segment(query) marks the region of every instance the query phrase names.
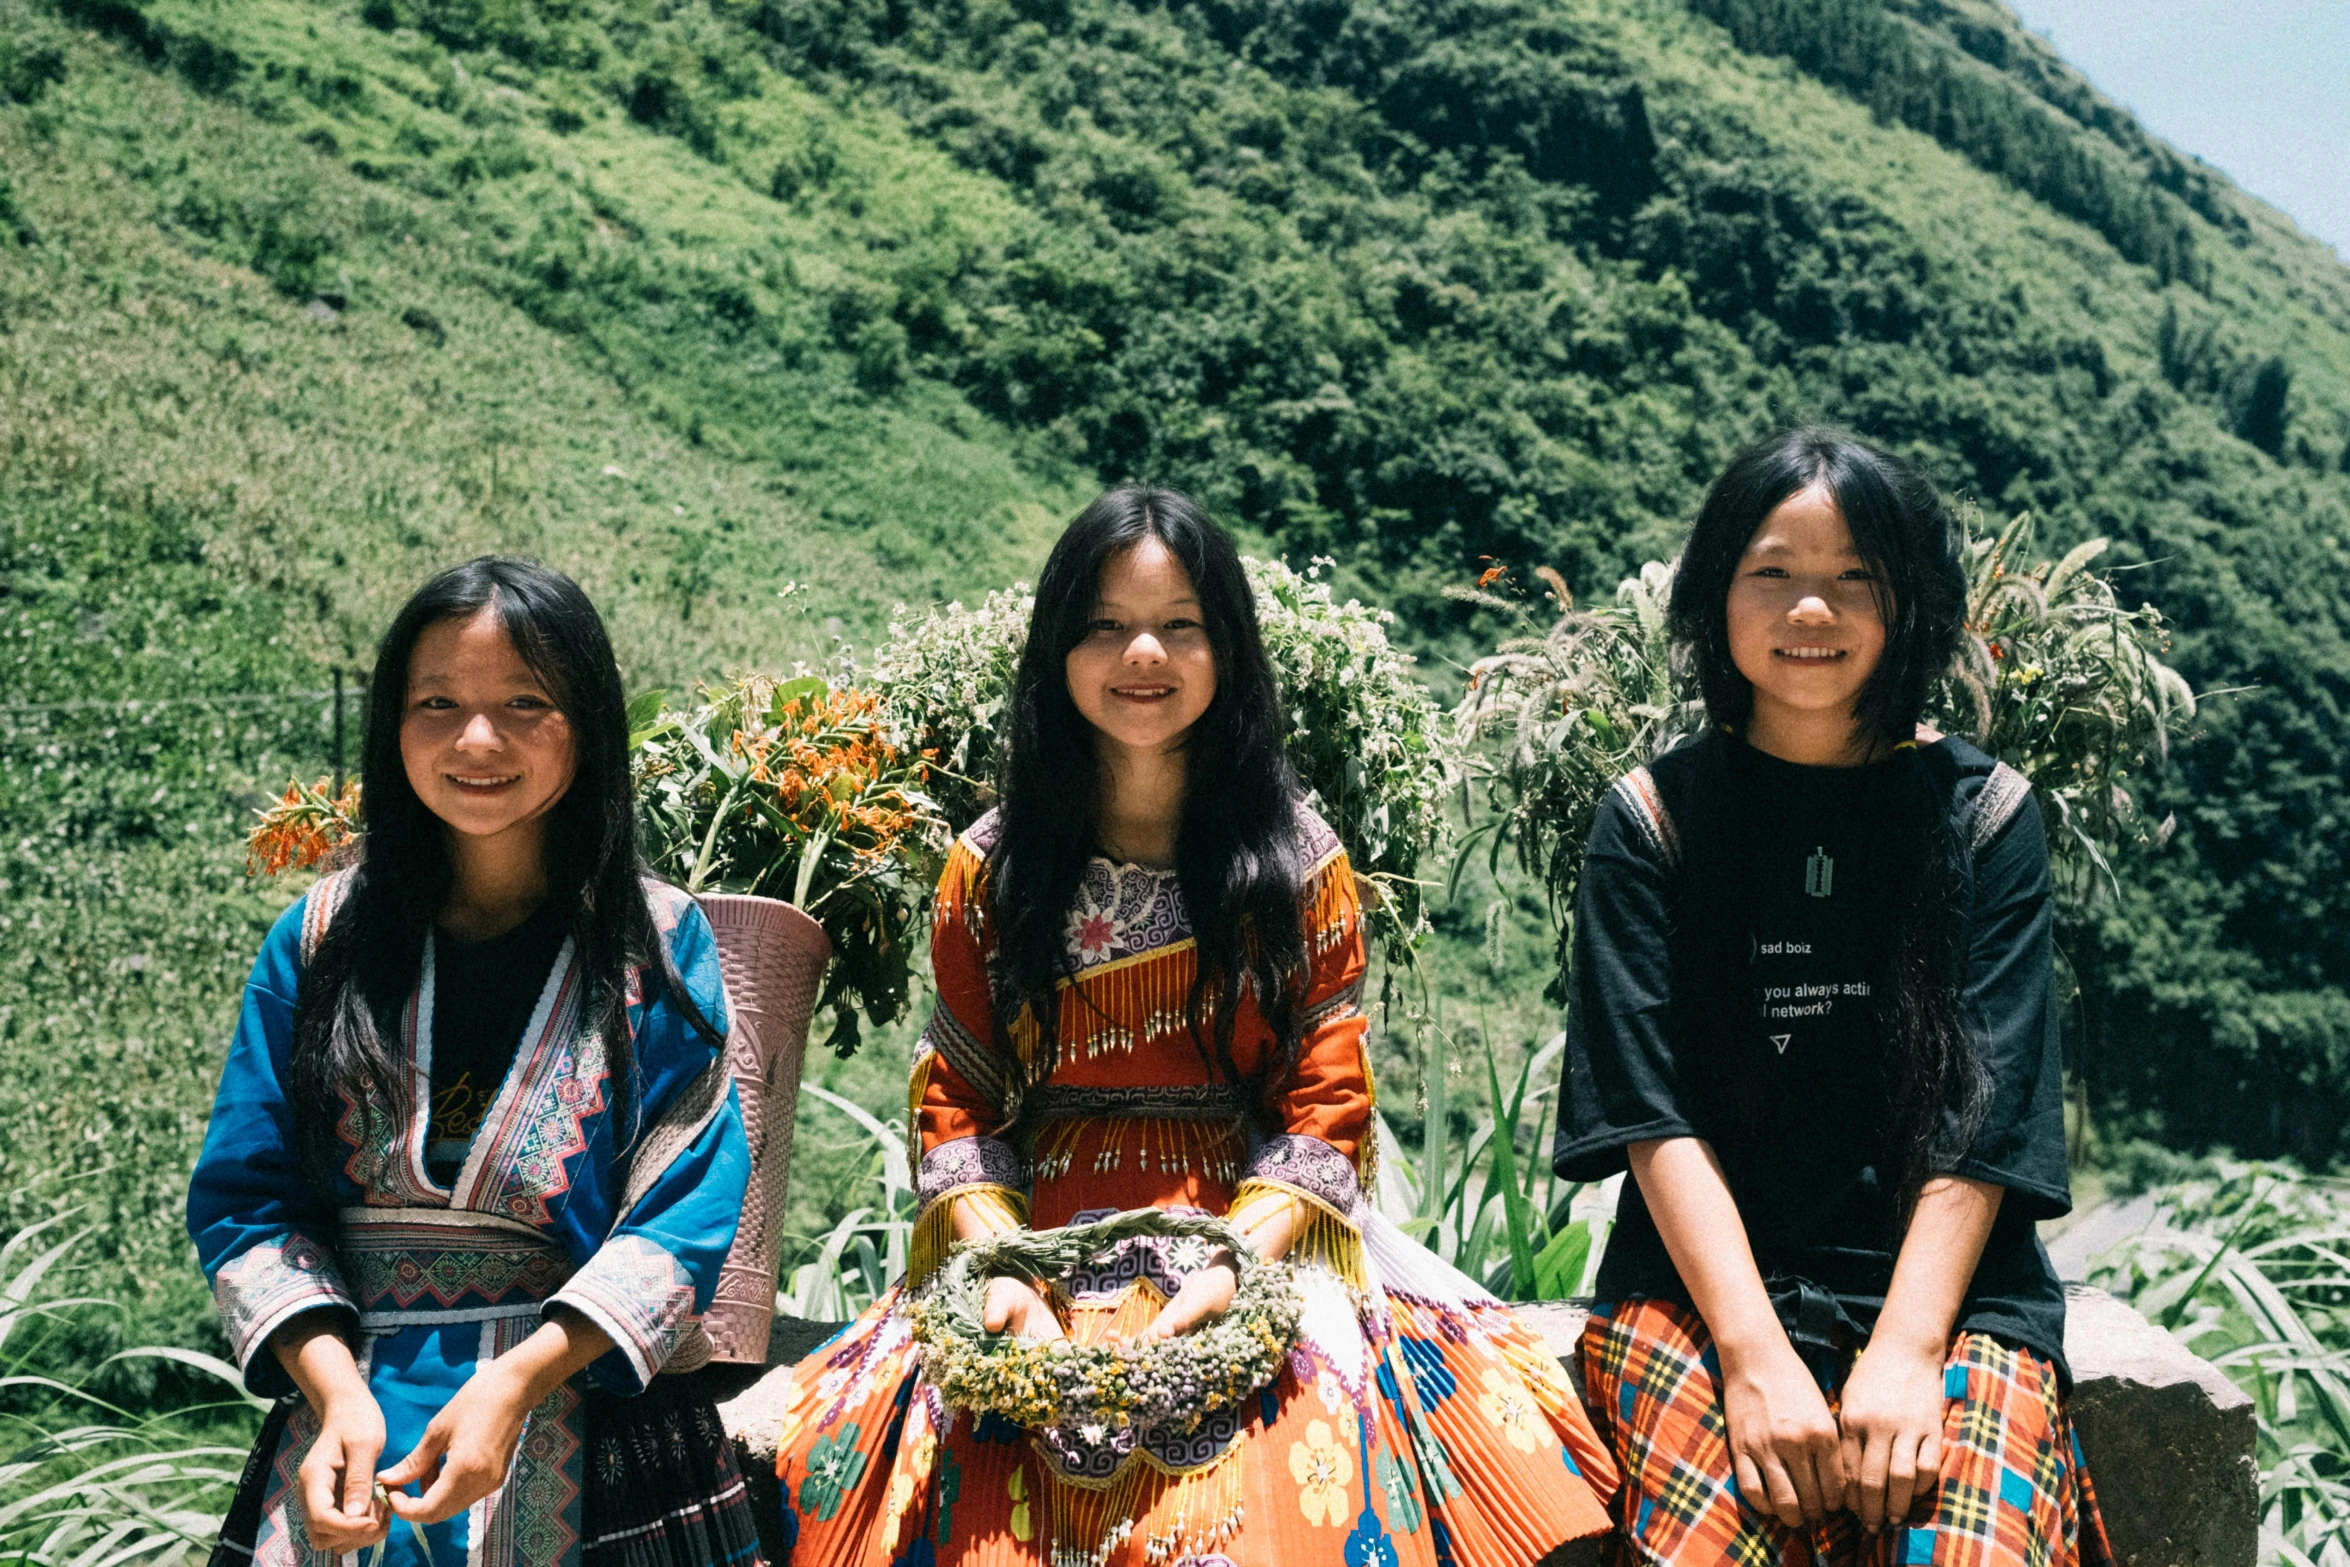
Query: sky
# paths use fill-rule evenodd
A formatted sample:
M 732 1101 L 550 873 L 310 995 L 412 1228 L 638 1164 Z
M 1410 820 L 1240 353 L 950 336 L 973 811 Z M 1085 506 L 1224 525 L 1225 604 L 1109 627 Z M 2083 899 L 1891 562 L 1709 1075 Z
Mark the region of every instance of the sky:
M 2350 0 L 2007 0 L 2030 28 L 2045 37 L 2107 96 L 2128 107 L 2153 134 L 2225 171 L 2238 185 L 2288 214 L 2299 227 L 2350 260 Z

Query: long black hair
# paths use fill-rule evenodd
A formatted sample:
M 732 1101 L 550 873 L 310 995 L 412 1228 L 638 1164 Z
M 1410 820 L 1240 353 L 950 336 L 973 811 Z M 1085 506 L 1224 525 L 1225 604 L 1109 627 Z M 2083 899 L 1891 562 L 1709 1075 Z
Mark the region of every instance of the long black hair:
M 574 780 L 547 813 L 544 853 L 548 898 L 569 931 L 584 984 L 585 1025 L 601 1034 L 613 1083 L 615 1142 L 631 1142 L 636 1076 L 625 1012 L 629 971 L 644 973 L 648 999 L 664 992 L 706 1038 L 718 1038 L 668 963 L 643 887 L 631 793 L 624 688 L 604 625 L 582 588 L 560 571 L 513 557 L 481 557 L 439 573 L 407 600 L 380 641 L 371 684 L 361 760 L 362 835 L 350 887 L 304 974 L 295 1012 L 290 1077 L 296 1139 L 308 1174 L 326 1190 L 338 1160 L 336 1128 L 348 1105 L 396 1125 L 409 1092 L 389 1043 L 395 1015 L 419 981 L 426 939 L 454 884 L 446 830 L 409 784 L 400 746 L 411 657 L 426 628 L 493 609 L 505 634 L 569 723 L 577 752 Z
M 1745 548 L 1775 508 L 1815 485 L 1834 499 L 1868 572 L 1886 634 L 1882 655 L 1854 700 L 1855 754 L 1891 752 L 1885 816 L 1874 837 L 1890 849 L 1892 924 L 1872 987 L 1878 1028 L 1884 1040 L 1885 1125 L 1880 1169 L 1904 1223 L 1923 1184 L 1970 1141 L 1986 1106 L 1990 1082 L 1962 1027 L 1958 992 L 1966 874 L 1941 792 L 1912 742 L 1935 681 L 1950 669 L 1963 635 L 1967 587 L 1951 515 L 1931 483 L 1912 467 L 1845 430 L 1805 425 L 1774 434 L 1736 455 L 1711 489 L 1684 546 L 1668 610 L 1670 630 L 1693 664 L 1710 720 L 1741 733 L 1751 717 L 1754 691 L 1731 657 L 1726 602 Z M 1744 978 L 1746 936 L 1724 929 L 1725 946 L 1714 971 Z M 1750 999 L 1722 996 L 1724 1024 L 1750 1011 Z
M 1299 788 L 1286 753 L 1284 711 L 1256 619 L 1254 598 L 1232 539 L 1193 500 L 1172 490 L 1129 486 L 1104 494 L 1074 519 L 1053 548 L 1038 582 L 1035 609 L 1010 700 L 1006 744 L 998 767 L 1000 831 L 989 853 L 989 912 L 997 940 L 990 962 L 1002 1019 L 1031 1008 L 1044 1044 L 1039 1070 L 1048 1071 L 1057 1042 L 1057 983 L 1073 972 L 1065 926 L 1089 857 L 1099 851 L 1102 772 L 1094 732 L 1070 694 L 1065 665 L 1096 615 L 1104 566 L 1146 538 L 1158 538 L 1182 566 L 1197 593 L 1216 671 L 1215 696 L 1184 739 L 1186 785 L 1176 844 L 1177 879 L 1194 931 L 1199 966 L 1187 1004 L 1191 1034 L 1212 1076 L 1238 1079 L 1231 1048 L 1240 991 L 1251 990 L 1276 1039 L 1275 1074 L 1284 1069 L 1297 1047 L 1296 1000 L 1307 957 L 1301 903 L 1304 871 L 1294 845 Z

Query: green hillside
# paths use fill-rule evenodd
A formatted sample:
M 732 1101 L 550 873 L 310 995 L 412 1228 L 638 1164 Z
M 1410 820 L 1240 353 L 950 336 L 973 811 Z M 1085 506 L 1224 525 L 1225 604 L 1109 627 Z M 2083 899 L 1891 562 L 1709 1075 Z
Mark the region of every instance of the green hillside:
M 1266 549 L 1337 556 L 1350 587 L 1398 607 L 1436 677 L 1493 633 L 1439 593 L 1494 560 L 1557 566 L 1586 597 L 1670 544 L 1726 453 L 1782 417 L 1835 416 L 1912 453 L 1988 513 L 2039 512 L 2052 545 L 2110 533 L 2131 584 L 2177 623 L 2176 661 L 2213 698 L 2152 803 L 2180 825 L 2093 929 L 2071 932 L 2086 1080 L 2103 1125 L 2331 1158 L 2349 1116 L 2350 805 L 2350 268 L 2206 167 L 2156 142 L 1988 0 L 1202 0 L 1167 6 L 1071 0 L 0 0 L 0 672 L 0 971 L 25 976 L 0 997 L 0 1189 L 33 1206 L 100 1194 L 122 1266 L 162 1317 L 194 1310 L 173 1213 L 245 964 L 284 888 L 246 886 L 232 845 L 254 793 L 326 761 L 326 690 L 425 570 L 487 547 L 528 550 L 574 570 L 607 608 L 635 684 L 820 657 L 877 635 L 890 602 L 972 594 L 1034 570 L 1056 525 L 1101 481 L 1145 476 L 1197 490 Z M 1501 983 L 1477 982 L 1484 890 L 1445 914 L 1441 986 L 1506 1041 L 1541 1032 L 1539 906 L 1519 896 Z M 849 1085 L 875 1095 L 895 1066 L 877 1046 Z

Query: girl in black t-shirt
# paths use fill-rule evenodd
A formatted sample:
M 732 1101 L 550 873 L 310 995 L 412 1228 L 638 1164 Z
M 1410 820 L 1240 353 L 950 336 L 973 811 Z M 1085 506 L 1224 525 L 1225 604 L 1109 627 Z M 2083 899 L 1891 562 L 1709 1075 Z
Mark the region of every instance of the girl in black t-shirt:
M 2063 1296 L 2033 1225 L 2069 1207 L 2053 1005 L 2047 844 L 2020 776 L 1919 722 L 1931 684 L 1957 653 L 1967 594 L 1948 515 L 1928 485 L 1892 457 L 1841 432 L 1799 428 L 1739 454 L 1710 492 L 1685 548 L 1670 604 L 1672 630 L 1694 660 L 1712 727 L 1617 784 L 1594 826 L 1578 906 L 1556 1169 L 1580 1181 L 1630 1169 L 1581 1352 L 1588 1399 L 1622 1463 L 1621 1544 L 1633 1559 L 1675 1563 L 1977 1563 L 2104 1567 L 2110 1553 L 2064 1409 Z

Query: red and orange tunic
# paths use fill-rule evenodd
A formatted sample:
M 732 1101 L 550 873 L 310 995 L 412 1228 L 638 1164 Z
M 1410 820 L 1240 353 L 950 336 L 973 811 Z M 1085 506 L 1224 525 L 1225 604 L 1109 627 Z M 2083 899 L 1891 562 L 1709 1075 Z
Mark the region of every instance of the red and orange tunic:
M 1357 884 L 1334 832 L 1301 807 L 1294 842 L 1304 870 L 1309 965 L 1296 1058 L 1287 1062 L 1252 996 L 1240 996 L 1231 1049 L 1239 1080 L 1211 1068 L 1186 1016 L 1197 960 L 1189 919 L 1172 872 L 1092 860 L 1066 924 L 1073 973 L 1058 996 L 1055 1049 L 1045 1050 L 1032 1010 L 1001 1019 L 988 976 L 987 859 L 996 823 L 984 817 L 955 846 L 937 894 L 932 947 L 939 1003 L 913 1066 L 909 1111 L 921 1143 L 921 1199 L 907 1279 L 793 1373 L 777 1465 L 800 1567 L 880 1567 L 941 1561 L 1000 1567 L 1246 1567 L 1343 1561 L 1349 1567 L 1529 1567 L 1566 1539 L 1602 1531 L 1617 1474 L 1556 1359 L 1493 1298 L 1383 1220 L 1371 1205 L 1374 1097 L 1360 1000 L 1366 967 Z M 1292 1249 L 1307 1304 L 1298 1343 L 1273 1384 L 1184 1437 L 1150 1430 L 1088 1431 L 1065 1443 L 951 1410 L 924 1379 L 903 1306 L 944 1260 L 962 1210 L 992 1226 L 1067 1224 L 1146 1204 L 1224 1214 L 1274 1200 L 1300 1209 Z M 1069 1332 L 1082 1343 L 1141 1329 L 1206 1256 L 1205 1247 L 1144 1237 L 1067 1286 Z

